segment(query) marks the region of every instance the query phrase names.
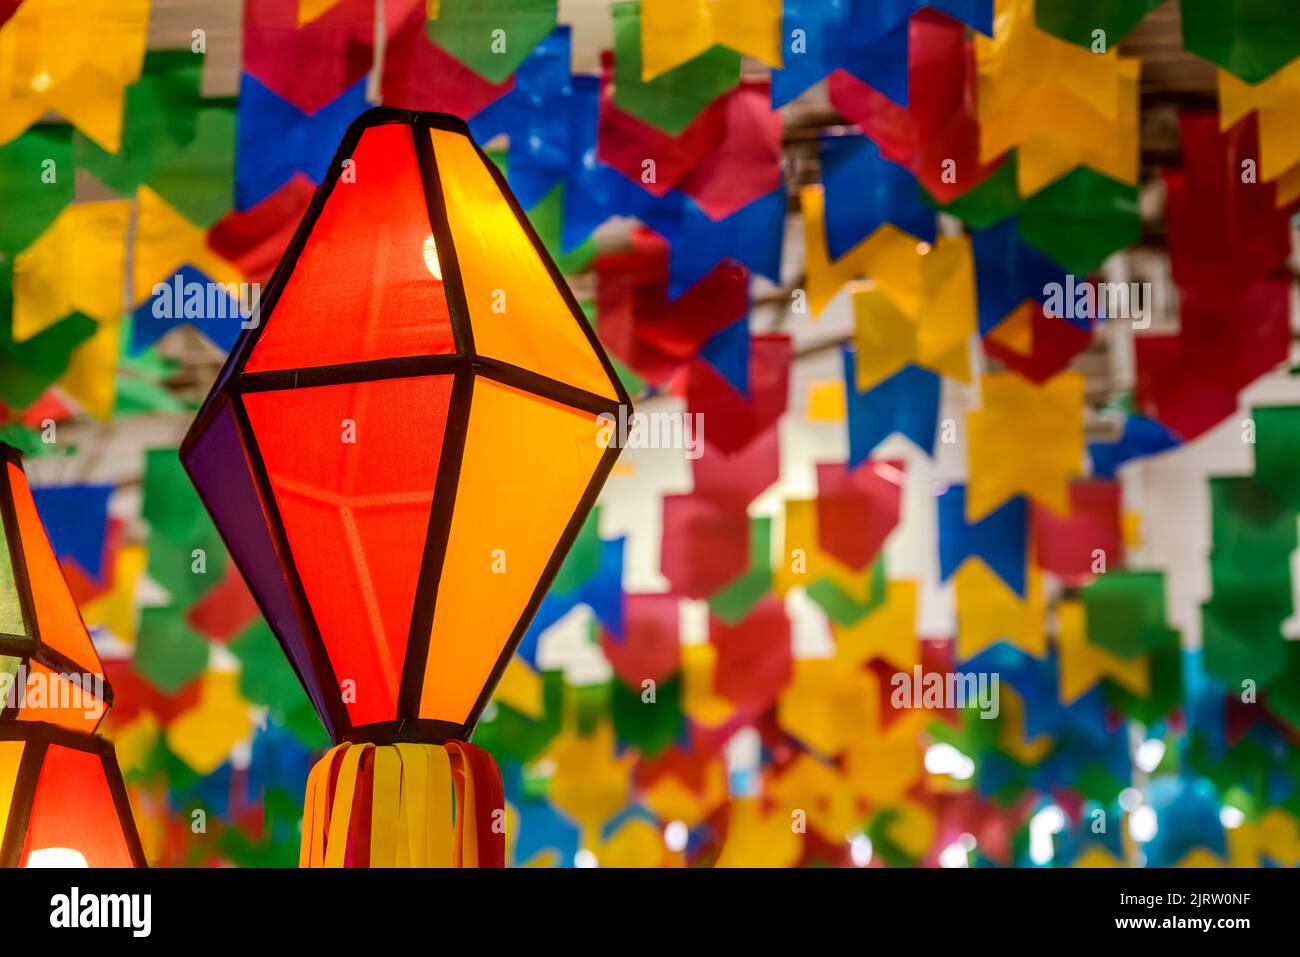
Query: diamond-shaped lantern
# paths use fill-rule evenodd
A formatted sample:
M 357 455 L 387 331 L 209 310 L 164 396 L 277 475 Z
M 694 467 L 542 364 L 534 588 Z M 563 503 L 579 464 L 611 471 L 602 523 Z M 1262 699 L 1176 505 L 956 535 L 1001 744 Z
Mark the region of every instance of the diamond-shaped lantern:
M 0 443 L 0 827 L 0 866 L 39 866 L 144 867 L 145 859 L 112 743 L 93 733 L 113 701 L 102 665 L 42 523 L 17 450 Z
M 495 166 L 471 140 L 463 121 L 436 114 L 376 108 L 355 121 L 262 299 L 260 322 L 243 334 L 182 446 L 181 460 L 335 741 L 435 743 L 467 738 L 619 454 L 607 423 L 629 399 L 581 311 Z

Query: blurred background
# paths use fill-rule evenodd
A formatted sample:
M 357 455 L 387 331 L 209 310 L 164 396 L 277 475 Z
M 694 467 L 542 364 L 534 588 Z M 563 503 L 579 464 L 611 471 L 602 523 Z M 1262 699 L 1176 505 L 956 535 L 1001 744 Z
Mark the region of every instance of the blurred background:
M 24 450 L 40 509 L 116 691 L 103 732 L 114 739 L 151 863 L 181 866 L 296 865 L 305 776 L 328 739 L 179 465 L 177 445 L 240 329 L 205 305 L 177 320 L 156 317 L 157 283 L 267 282 L 349 121 L 376 103 L 460 114 L 506 174 L 644 413 L 662 413 L 678 439 L 626 450 L 473 738 L 497 757 L 507 786 L 511 863 L 541 866 L 1293 866 L 1300 862 L 1300 623 L 1295 618 L 1300 386 L 1294 376 L 1294 202 L 1300 195 L 1300 14 L 1285 0 L 1232 3 L 1060 0 L 640 0 L 0 0 L 0 437 Z M 897 675 L 997 677 L 995 707 L 897 694 Z M 1096 302 L 1096 283 L 1123 284 L 1127 299 Z

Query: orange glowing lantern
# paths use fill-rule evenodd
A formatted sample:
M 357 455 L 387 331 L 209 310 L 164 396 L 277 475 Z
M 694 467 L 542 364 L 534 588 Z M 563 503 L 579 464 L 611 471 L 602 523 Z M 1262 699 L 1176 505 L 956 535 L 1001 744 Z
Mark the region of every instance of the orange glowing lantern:
M 17 450 L 0 444 L 0 621 L 0 671 L 4 708 L 0 732 L 0 866 L 144 867 L 144 856 L 112 744 L 93 734 L 113 699 L 103 668 L 37 513 Z
M 304 865 L 499 864 L 504 858 L 502 784 L 489 755 L 465 743 L 609 473 L 619 450 L 605 439 L 628 397 L 565 283 L 495 167 L 454 117 L 377 108 L 355 121 L 263 298 L 259 324 L 244 333 L 181 448 L 182 461 L 337 746 L 318 764 L 309 781 L 302 858 Z M 445 830 L 455 789 L 455 831 Z

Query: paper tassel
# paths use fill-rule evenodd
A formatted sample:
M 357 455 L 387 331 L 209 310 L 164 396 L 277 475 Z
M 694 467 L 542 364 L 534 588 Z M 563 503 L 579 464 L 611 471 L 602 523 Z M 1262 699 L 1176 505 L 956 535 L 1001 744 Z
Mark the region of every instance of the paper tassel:
M 301 867 L 503 867 L 505 856 L 503 784 L 497 766 L 487 751 L 463 742 L 449 741 L 444 745 L 412 743 L 385 745 L 343 743 L 332 748 L 313 768 L 307 781 L 300 861 Z

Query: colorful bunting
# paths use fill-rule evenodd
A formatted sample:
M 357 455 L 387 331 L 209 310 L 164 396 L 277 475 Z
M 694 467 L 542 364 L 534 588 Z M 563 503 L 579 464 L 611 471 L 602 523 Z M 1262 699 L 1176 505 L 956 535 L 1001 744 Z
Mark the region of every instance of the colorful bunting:
M 331 145 L 341 141 L 343 132 L 355 117 L 365 109 L 365 80 L 360 81 L 312 114 L 303 113 L 250 74 L 245 74 L 241 84 L 238 149 L 235 171 L 235 206 L 244 211 L 266 199 L 300 173 L 316 184 L 324 179 L 333 154 Z
M 825 4 L 810 0 L 786 0 L 784 7 L 784 34 L 791 46 L 781 70 L 773 72 L 773 105 L 782 107 L 836 69 L 847 70 L 900 105 L 908 104 L 908 17 L 923 7 L 931 7 L 958 19 L 986 35 L 994 34 L 993 4 L 988 0 L 907 0 L 880 5 L 866 0 L 846 0 L 842 3 Z
M 1185 48 L 1217 65 L 1218 110 L 1182 109 L 1176 161 L 1151 148 L 1164 74 L 1132 56 L 1167 28 L 1155 16 L 1118 51 L 1154 0 L 624 1 L 590 15 L 547 0 L 246 0 L 236 96 L 214 34 L 146 52 L 149 4 L 0 0 L 0 70 L 8 79 L 0 142 L 0 435 L 40 458 L 36 505 L 116 691 L 109 723 L 154 863 L 293 866 L 309 769 L 327 738 L 305 692 L 166 443 L 194 409 L 217 353 L 234 350 L 353 118 L 371 104 L 467 118 L 615 361 L 649 441 L 621 460 L 504 669 L 474 738 L 501 761 L 510 863 L 573 866 L 1295 865 L 1300 856 L 1294 733 L 1300 725 L 1293 572 L 1300 504 L 1300 407 L 1292 403 L 1292 213 L 1300 192 L 1300 142 L 1289 131 L 1300 88 L 1292 15 L 1274 0 L 1181 7 Z M 1135 828 L 1131 788 L 1160 824 L 1152 835 Z M 201 807 L 210 832 L 193 833 L 189 815 Z M 832 114 L 809 90 L 825 79 Z

